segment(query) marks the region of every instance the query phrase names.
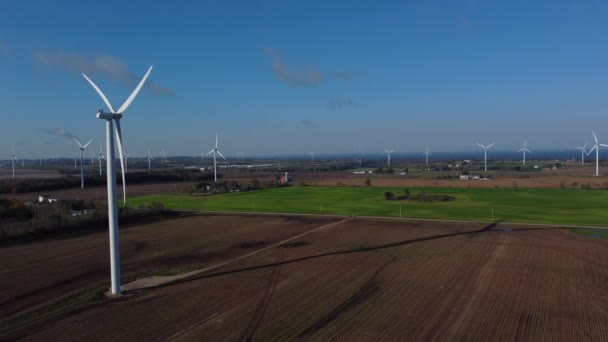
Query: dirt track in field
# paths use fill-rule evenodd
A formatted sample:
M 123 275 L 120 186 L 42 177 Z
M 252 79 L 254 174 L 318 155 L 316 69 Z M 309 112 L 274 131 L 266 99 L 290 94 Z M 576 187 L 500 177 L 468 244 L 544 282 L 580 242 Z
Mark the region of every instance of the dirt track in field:
M 266 251 L 228 266 L 169 285 L 145 291 L 129 299 L 108 303 L 57 321 L 27 338 L 33 340 L 80 339 L 209 340 L 226 341 L 247 339 L 260 340 L 287 340 L 301 338 L 317 340 L 602 340 L 608 339 L 608 272 L 604 261 L 608 255 L 608 241 L 585 238 L 560 229 L 547 228 L 420 222 L 374 219 L 357 219 L 328 229 L 314 232 L 293 243 Z

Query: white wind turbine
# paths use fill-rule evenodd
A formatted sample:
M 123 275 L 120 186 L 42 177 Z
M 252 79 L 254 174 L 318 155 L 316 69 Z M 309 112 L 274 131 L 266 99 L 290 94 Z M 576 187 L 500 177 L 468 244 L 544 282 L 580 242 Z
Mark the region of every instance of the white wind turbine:
M 385 149 L 385 151 L 387 154 L 387 163 L 388 167 L 390 167 L 391 155 L 394 151 L 393 149 Z
M 85 145 L 83 145 L 75 138 L 72 139 L 77 143 L 78 147 L 79 145 L 81 164 L 81 188 L 84 188 L 84 162 L 85 164 L 84 157 L 84 151 L 88 145 L 92 142 L 92 139 L 88 141 Z
M 518 150 L 518 152 L 523 152 L 523 165 L 526 165 L 526 152 L 531 153 L 531 151 L 527 149 L 527 144 L 525 140 L 524 139 L 524 144 L 522 149 Z
M 585 150 L 588 144 L 587 142 L 586 142 L 583 147 L 579 147 L 575 149 L 581 150 L 581 165 L 584 165 L 584 160 L 586 152 L 586 150 Z
M 102 148 L 100 143 L 99 148 L 98 158 L 99 166 L 99 174 L 101 177 L 102 173 L 102 159 L 105 160 L 105 158 L 102 152 Z
M 218 148 L 218 136 L 216 132 L 216 138 L 215 147 L 210 151 L 206 154 L 208 155 L 213 153 L 214 173 L 214 181 L 217 182 L 217 165 L 216 154 L 219 154 L 225 161 L 226 159 L 221 153 Z
M 310 152 L 307 154 L 309 154 L 311 159 L 310 163 L 313 164 L 314 162 L 314 152 Z
M 431 154 L 429 151 L 429 149 L 430 148 L 426 147 L 426 151 L 422 154 L 425 155 L 425 161 L 428 166 L 428 159 Z
M 476 143 L 476 144 L 484 149 L 484 171 L 487 171 L 487 150 L 491 148 L 496 142 L 494 142 L 490 144 L 486 146 L 485 146 L 479 143 Z
M 150 149 L 148 149 L 148 155 L 147 159 L 148 163 L 148 170 L 151 170 L 151 161 L 154 160 L 154 159 L 151 154 Z
M 146 73 L 132 93 L 118 110 L 114 110 L 111 104 L 101 90 L 83 73 L 83 76 L 97 92 L 111 112 L 105 113 L 101 108 L 97 114 L 97 118 L 106 121 L 107 176 L 108 198 L 108 210 L 110 245 L 111 275 L 111 290 L 112 294 L 121 294 L 120 279 L 120 264 L 118 226 L 118 208 L 116 192 L 116 175 L 114 151 L 114 134 L 115 132 L 122 172 L 123 190 L 123 199 L 126 203 L 126 194 L 123 157 L 122 136 L 120 121 L 124 112 L 130 105 L 141 89 L 152 70 L 152 65 Z M 114 130 L 114 123 L 117 125 Z
M 594 136 L 595 143 L 593 147 L 587 154 L 588 155 L 595 150 L 596 152 L 596 171 L 595 176 L 599 176 L 599 150 L 600 146 L 604 147 L 608 147 L 608 145 L 604 144 L 600 144 L 598 139 L 596 135 L 592 129 L 593 138 Z
M 13 144 L 13 149 L 11 161 L 12 161 L 12 176 L 13 180 L 15 177 L 15 162 L 19 163 L 18 157 L 17 159 L 15 152 L 15 148 Z
M 166 151 L 165 153 L 164 149 L 161 149 L 161 151 L 159 153 L 161 161 L 161 166 L 164 165 L 165 160 L 166 156 Z

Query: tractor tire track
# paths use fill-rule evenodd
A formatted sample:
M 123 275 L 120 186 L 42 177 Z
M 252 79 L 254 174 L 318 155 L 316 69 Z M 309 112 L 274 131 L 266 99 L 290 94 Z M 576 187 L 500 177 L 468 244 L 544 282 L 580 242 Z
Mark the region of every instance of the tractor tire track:
M 247 327 L 239 339 L 241 341 L 251 341 L 256 331 L 260 324 L 269 305 L 275 290 L 276 286 L 278 282 L 282 265 L 282 262 L 284 258 L 283 252 L 279 250 L 279 256 L 278 265 L 274 267 L 270 276 L 269 281 L 263 295 L 261 300 L 254 314 Z

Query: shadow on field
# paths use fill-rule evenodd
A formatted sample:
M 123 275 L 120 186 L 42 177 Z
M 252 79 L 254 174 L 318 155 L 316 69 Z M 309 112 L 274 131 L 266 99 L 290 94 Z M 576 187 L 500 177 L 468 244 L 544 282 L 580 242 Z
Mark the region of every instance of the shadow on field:
M 468 236 L 472 239 L 484 233 L 489 231 L 503 221 L 495 221 L 478 230 L 443 234 L 413 239 L 378 245 L 365 247 L 356 248 L 340 251 L 331 252 L 303 257 L 260 265 L 208 274 L 204 274 L 183 279 L 156 286 L 149 288 L 160 288 L 194 281 L 209 278 L 237 273 L 269 268 L 277 266 L 289 264 L 331 256 L 365 252 L 380 250 L 393 247 L 403 246 L 416 243 L 433 240 L 463 235 Z M 529 228 L 513 229 L 511 232 L 535 230 L 546 230 L 552 228 Z

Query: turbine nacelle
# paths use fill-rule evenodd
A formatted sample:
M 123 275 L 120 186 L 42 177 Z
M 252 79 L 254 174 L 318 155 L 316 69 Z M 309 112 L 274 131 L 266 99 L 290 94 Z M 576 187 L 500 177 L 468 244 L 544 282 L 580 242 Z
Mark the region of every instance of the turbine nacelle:
M 96 115 L 97 118 L 99 119 L 108 120 L 117 119 L 121 119 L 122 117 L 122 113 L 108 113 L 103 111 L 103 109 L 99 109 L 99 110 Z

